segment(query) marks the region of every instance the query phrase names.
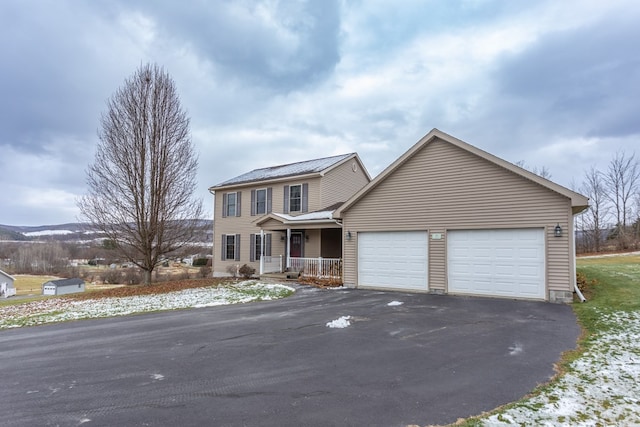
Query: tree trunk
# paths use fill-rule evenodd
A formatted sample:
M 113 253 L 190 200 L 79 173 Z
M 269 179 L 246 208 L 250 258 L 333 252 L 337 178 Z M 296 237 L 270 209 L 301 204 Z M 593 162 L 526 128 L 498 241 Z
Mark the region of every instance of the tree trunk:
M 144 284 L 146 285 L 150 285 L 151 283 L 152 274 L 152 270 L 144 270 Z

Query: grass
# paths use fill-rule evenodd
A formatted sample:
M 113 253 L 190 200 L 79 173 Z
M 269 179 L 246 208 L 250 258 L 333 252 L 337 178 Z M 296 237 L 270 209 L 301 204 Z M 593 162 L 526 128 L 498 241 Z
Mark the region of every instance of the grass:
M 47 298 L 47 301 L 29 301 L 23 300 L 23 304 L 10 307 L 0 307 L 0 330 L 11 328 L 82 319 L 119 316 L 150 312 L 251 302 L 256 301 L 268 301 L 286 297 L 295 292 L 293 288 L 277 284 L 271 285 L 254 281 L 236 282 L 223 279 L 210 279 L 164 282 L 148 286 L 137 285 L 107 289 L 90 293 L 79 293 Z
M 23 295 L 30 295 L 41 294 L 42 290 L 42 284 L 48 281 L 58 279 L 60 278 L 55 276 L 33 275 L 22 274 L 18 274 L 14 275 L 15 279 L 14 285 L 16 289 L 16 293 L 18 296 Z
M 624 328 L 623 322 L 628 318 L 640 316 L 640 256 L 617 255 L 598 258 L 577 258 L 577 271 L 585 274 L 590 284 L 584 293 L 587 299 L 586 303 L 575 302 L 572 307 L 584 331 L 576 350 L 565 353 L 558 365 L 559 375 L 552 381 L 537 388 L 527 397 L 517 402 L 507 405 L 481 417 L 475 417 L 457 422 L 455 426 L 474 427 L 487 425 L 486 418 L 493 414 L 493 419 L 510 425 L 507 413 L 512 410 L 536 411 L 534 402 L 542 400 L 553 404 L 563 397 L 563 375 L 577 375 L 580 379 L 580 383 L 576 388 L 579 392 L 592 386 L 595 376 L 581 374 L 577 368 L 583 360 L 587 360 L 595 355 L 602 356 L 603 360 L 611 356 L 615 357 L 611 349 L 604 346 L 602 337 L 608 334 L 619 334 Z M 579 411 L 571 416 L 559 414 L 556 420 L 562 424 L 584 423 L 591 425 L 635 424 L 637 415 L 631 412 L 620 415 L 619 419 L 609 419 L 607 423 L 603 413 L 615 405 L 625 405 L 624 396 L 612 395 L 598 403 L 600 410 L 595 410 L 589 415 Z

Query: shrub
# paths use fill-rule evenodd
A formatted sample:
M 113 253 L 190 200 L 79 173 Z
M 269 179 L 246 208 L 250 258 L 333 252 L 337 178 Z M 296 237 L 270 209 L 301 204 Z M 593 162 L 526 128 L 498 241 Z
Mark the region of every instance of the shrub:
M 122 279 L 122 276 L 120 270 L 114 269 L 108 269 L 102 273 L 101 274 L 101 278 L 104 284 L 120 284 Z
M 125 269 L 125 275 L 124 273 L 125 278 L 124 281 L 125 283 L 130 285 L 139 284 L 142 282 L 142 276 L 139 269 L 131 267 L 132 268 L 129 268 Z
M 210 276 L 211 274 L 211 268 L 207 266 L 201 266 L 199 270 L 199 276 L 202 278 L 206 278 Z
M 588 279 L 585 273 L 581 272 L 576 272 L 576 282 L 579 290 L 583 293 L 589 294 L 598 283 L 596 279 Z
M 229 273 L 232 277 L 236 278 L 238 274 L 238 270 L 237 266 L 232 265 L 228 265 L 226 269 L 227 273 Z
M 238 271 L 242 277 L 246 279 L 250 278 L 255 274 L 256 270 L 256 269 L 246 264 L 244 264 L 244 265 L 240 267 Z
M 195 266 L 206 266 L 208 261 L 208 259 L 206 258 L 196 258 L 195 260 L 194 258 L 192 265 Z

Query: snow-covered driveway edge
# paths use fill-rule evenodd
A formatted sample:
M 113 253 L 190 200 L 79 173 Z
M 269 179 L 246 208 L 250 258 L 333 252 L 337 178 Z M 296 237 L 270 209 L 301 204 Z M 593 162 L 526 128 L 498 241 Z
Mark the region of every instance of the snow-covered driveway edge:
M 588 337 L 583 344 L 585 350 L 577 359 L 570 363 L 567 373 L 559 377 L 537 394 L 493 415 L 482 421 L 483 425 L 490 426 L 531 425 L 558 426 L 633 425 L 640 425 L 640 313 L 619 311 L 610 313 L 599 313 L 602 332 Z
M 161 294 L 78 300 L 63 298 L 55 298 L 30 302 L 23 304 L 0 307 L 0 329 L 5 329 L 71 320 L 108 317 L 156 311 L 203 307 L 279 299 L 289 296 L 296 290 L 292 287 L 280 284 L 270 284 L 253 281 L 247 281 L 232 285 L 193 288 Z

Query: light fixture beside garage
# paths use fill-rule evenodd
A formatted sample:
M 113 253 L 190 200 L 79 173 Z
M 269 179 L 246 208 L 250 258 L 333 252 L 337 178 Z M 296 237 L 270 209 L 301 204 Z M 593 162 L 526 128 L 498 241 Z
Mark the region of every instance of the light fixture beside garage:
M 346 234 L 346 238 L 347 240 L 351 240 L 352 236 L 351 232 L 349 231 L 347 231 Z
M 562 229 L 558 222 L 554 229 L 554 236 L 557 237 L 562 237 Z

